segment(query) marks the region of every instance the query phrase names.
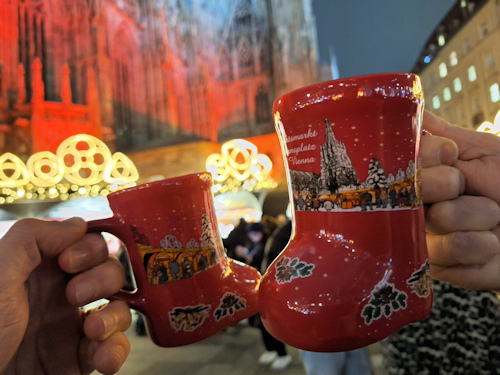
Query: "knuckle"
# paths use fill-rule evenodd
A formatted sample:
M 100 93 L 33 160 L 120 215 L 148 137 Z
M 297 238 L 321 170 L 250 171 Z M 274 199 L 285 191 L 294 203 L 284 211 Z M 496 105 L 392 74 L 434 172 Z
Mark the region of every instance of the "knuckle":
M 463 263 L 464 258 L 469 250 L 471 243 L 471 232 L 454 232 L 447 237 L 449 241 L 448 247 L 453 253 L 459 263 Z

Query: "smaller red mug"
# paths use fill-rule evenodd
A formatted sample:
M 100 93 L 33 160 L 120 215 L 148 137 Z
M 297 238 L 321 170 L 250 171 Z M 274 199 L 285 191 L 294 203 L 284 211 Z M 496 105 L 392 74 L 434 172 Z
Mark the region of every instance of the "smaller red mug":
M 261 275 L 253 268 L 230 259 L 226 256 L 218 231 L 211 189 L 212 183 L 211 175 L 205 172 L 178 177 L 141 185 L 113 193 L 107 196 L 114 217 L 88 222 L 88 232 L 107 232 L 119 238 L 126 246 L 138 289 L 132 293 L 121 291 L 110 298 L 126 301 L 131 307 L 144 315 L 148 332 L 153 342 L 162 347 L 171 347 L 185 345 L 200 341 L 241 320 L 258 312 L 258 288 Z

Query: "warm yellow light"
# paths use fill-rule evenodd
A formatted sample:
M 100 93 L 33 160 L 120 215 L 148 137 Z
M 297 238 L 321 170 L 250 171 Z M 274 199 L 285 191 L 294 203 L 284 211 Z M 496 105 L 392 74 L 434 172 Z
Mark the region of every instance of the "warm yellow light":
M 478 128 L 477 131 L 495 134 L 500 137 L 500 110 L 499 110 L 496 115 L 493 123 L 486 121 L 481 124 Z
M 14 187 L 26 185 L 29 181 L 29 175 L 28 171 L 26 167 L 20 158 L 15 155 L 11 153 L 6 153 L 0 156 L 0 187 Z M 9 173 L 5 173 L 6 171 L 10 171 Z
M 32 183 L 39 186 L 46 187 L 56 184 L 63 178 L 64 172 L 63 166 L 59 164 L 56 155 L 47 151 L 39 152 L 33 155 L 29 158 L 26 166 Z
M 208 157 L 206 161 L 206 168 L 212 175 L 216 187 L 212 189 L 215 192 L 223 192 L 234 189 L 241 186 L 247 190 L 252 190 L 256 188 L 258 182 L 269 181 L 270 186 L 273 181 L 270 175 L 272 168 L 272 162 L 268 156 L 263 154 L 259 154 L 256 146 L 252 143 L 243 139 L 234 139 L 223 144 L 221 148 L 221 154 L 213 154 Z
M 61 197 L 61 199 L 76 198 L 78 194 L 88 196 L 90 191 L 96 194 L 108 195 L 109 191 L 101 192 L 106 184 L 111 184 L 117 190 L 130 186 L 135 186 L 139 176 L 134 164 L 125 154 L 118 152 L 113 155 L 104 142 L 92 136 L 84 134 L 80 134 L 68 138 L 60 144 L 55 155 L 48 151 L 39 152 L 31 156 L 26 164 L 18 157 L 11 153 L 6 153 L 0 156 L 0 185 L 2 195 L 10 196 L 11 200 L 1 197 L 6 203 L 11 203 L 13 199 L 31 199 L 36 198 L 40 199 Z M 74 192 L 70 195 L 66 194 L 70 188 Z

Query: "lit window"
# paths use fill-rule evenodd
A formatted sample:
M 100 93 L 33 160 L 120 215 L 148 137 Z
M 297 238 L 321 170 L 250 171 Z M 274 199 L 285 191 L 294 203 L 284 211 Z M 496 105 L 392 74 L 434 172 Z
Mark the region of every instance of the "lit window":
M 457 53 L 454 50 L 450 55 L 450 65 L 452 66 L 456 66 L 458 63 Z
M 447 67 L 445 62 L 442 62 L 439 66 L 439 75 L 441 78 L 446 77 L 447 73 Z
M 500 88 L 498 83 L 496 83 L 490 86 L 490 97 L 492 102 L 495 103 L 500 101 Z
M 476 70 L 474 65 L 473 65 L 468 68 L 468 77 L 470 82 L 474 82 L 477 78 Z
M 433 109 L 439 109 L 440 107 L 440 100 L 439 95 L 438 97 L 437 95 L 433 97 L 432 101 Z
M 445 87 L 447 88 L 444 88 L 443 93 L 443 99 L 447 102 L 451 100 L 451 91 L 449 87 Z
M 442 47 L 443 46 L 445 45 L 446 41 L 444 35 L 439 35 L 438 40 L 438 45 Z
M 460 92 L 462 90 L 462 86 L 460 77 L 456 77 L 453 82 L 454 87 L 454 91 L 456 92 Z
M 494 58 L 493 60 L 493 55 L 490 53 L 486 55 L 486 64 L 488 69 L 490 69 L 494 67 L 495 65 Z

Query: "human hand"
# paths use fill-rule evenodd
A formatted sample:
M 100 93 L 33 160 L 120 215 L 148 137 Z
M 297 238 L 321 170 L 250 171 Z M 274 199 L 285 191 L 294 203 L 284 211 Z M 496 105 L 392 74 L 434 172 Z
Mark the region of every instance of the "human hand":
M 422 140 L 422 162 L 424 169 L 422 174 L 424 203 L 433 203 L 429 208 L 426 215 L 427 244 L 428 246 L 432 277 L 464 288 L 478 290 L 500 290 L 500 228 L 498 224 L 500 220 L 500 192 L 496 186 L 500 179 L 500 139 L 492 135 L 462 128 L 450 124 L 426 111 L 424 115 L 424 127 L 434 135 L 425 135 Z
M 249 254 L 249 249 L 241 245 L 237 245 L 235 248 L 235 252 L 237 256 L 245 260 L 246 263 L 249 263 L 252 259 L 250 255 Z
M 129 308 L 123 301 L 114 301 L 104 308 L 87 314 L 77 307 L 114 294 L 121 289 L 125 279 L 123 269 L 117 260 L 109 256 L 104 239 L 98 234 L 86 234 L 87 225 L 82 219 L 74 218 L 62 222 L 25 219 L 16 223 L 0 241 L 0 372 L 7 374 L 89 374 L 95 369 L 106 374 L 116 373 L 130 352 L 129 342 L 123 333 L 130 325 L 131 319 Z
M 429 112 L 425 111 L 424 116 L 424 128 L 434 135 L 447 138 L 455 143 L 458 149 L 458 156 L 456 161 L 453 165 L 461 171 L 465 177 L 466 182 L 465 189 L 465 194 L 469 195 L 484 196 L 489 198 L 500 204 L 500 189 L 498 189 L 500 182 L 500 137 L 492 134 L 480 132 L 463 128 L 450 124 Z

